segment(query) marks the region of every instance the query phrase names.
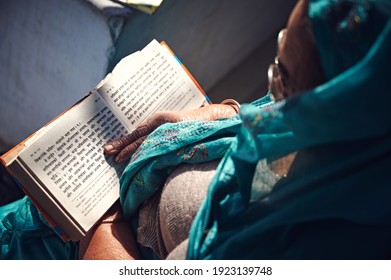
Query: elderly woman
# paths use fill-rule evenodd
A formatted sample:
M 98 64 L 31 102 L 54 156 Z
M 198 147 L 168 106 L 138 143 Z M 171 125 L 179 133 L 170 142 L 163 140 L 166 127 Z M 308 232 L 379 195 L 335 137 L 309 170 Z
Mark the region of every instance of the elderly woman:
M 279 33 L 277 58 L 269 70 L 270 92 L 266 97 L 240 109 L 239 117 L 211 122 L 182 123 L 162 126 L 138 147 L 140 140 L 163 122 L 183 121 L 182 113 L 161 113 L 132 134 L 111 143 L 106 152 L 115 154 L 118 161 L 133 156 L 121 180 L 121 202 L 125 216 L 137 218 L 137 237 L 142 249 L 151 248 L 156 258 L 172 258 L 323 258 L 389 258 L 390 254 L 391 209 L 386 200 L 389 194 L 387 167 L 390 163 L 390 116 L 387 106 L 390 73 L 384 66 L 390 63 L 390 3 L 385 1 L 314 1 L 299 1 L 291 15 L 286 29 Z M 221 110 L 221 105 L 213 105 L 190 112 L 186 115 L 188 119 L 207 120 L 231 116 L 234 110 Z M 173 140 L 159 141 L 168 129 Z M 187 142 L 177 144 L 176 139 L 186 137 Z M 373 96 L 374 92 L 382 93 L 382 99 Z M 201 209 L 197 209 L 205 196 Z
M 240 106 L 236 103 L 211 105 L 189 112 L 159 112 L 127 137 L 112 141 L 105 146 L 105 152 L 114 156 L 117 162 L 131 159 L 121 178 L 120 207 L 116 208 L 106 221 L 97 227 L 91 236 L 79 244 L 66 244 L 65 249 L 51 241 L 50 251 L 61 252 L 49 256 L 71 258 L 77 257 L 90 258 L 252 259 L 383 259 L 391 256 L 391 204 L 387 201 L 390 194 L 388 169 L 391 164 L 391 121 L 388 105 L 391 100 L 388 68 L 391 63 L 391 6 L 389 1 L 351 1 L 301 0 L 297 4 L 285 29 L 279 34 L 277 55 L 269 70 L 270 93 L 251 104 Z M 1 244 L 4 257 L 12 256 L 11 242 Z M 42 243 L 47 242 L 47 238 L 39 236 Z M 32 206 L 28 211 L 36 213 Z

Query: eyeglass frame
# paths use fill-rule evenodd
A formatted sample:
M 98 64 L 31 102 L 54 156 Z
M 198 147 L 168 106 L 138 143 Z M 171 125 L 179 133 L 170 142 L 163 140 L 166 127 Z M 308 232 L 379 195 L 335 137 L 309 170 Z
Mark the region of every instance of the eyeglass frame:
M 268 89 L 270 93 L 274 96 L 272 90 L 272 84 L 279 76 L 283 87 L 285 88 L 286 86 L 286 80 L 287 72 L 283 66 L 281 65 L 278 54 L 279 49 L 282 41 L 287 32 L 286 28 L 283 29 L 278 32 L 277 43 L 277 54 L 274 59 L 274 63 L 273 63 L 269 65 L 267 75 L 268 73 Z

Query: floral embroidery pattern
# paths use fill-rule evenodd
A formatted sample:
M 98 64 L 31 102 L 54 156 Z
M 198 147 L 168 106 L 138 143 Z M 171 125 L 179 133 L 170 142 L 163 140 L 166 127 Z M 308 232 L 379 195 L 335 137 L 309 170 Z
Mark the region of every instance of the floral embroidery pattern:
M 138 173 L 135 177 L 132 186 L 133 184 L 133 189 L 132 187 L 133 192 L 138 193 L 142 192 L 143 191 L 145 187 L 145 183 L 143 177 L 139 174 Z
M 190 139 L 194 137 L 202 135 L 206 132 L 217 127 L 214 123 L 210 121 L 202 121 L 198 122 L 186 122 L 176 123 L 175 125 L 167 124 L 161 126 L 157 129 L 146 139 L 144 141 L 136 151 L 132 157 L 130 162 L 134 162 L 141 157 L 147 156 L 149 154 L 155 151 L 165 149 L 165 147 L 176 144 L 184 139 Z
M 182 148 L 177 154 L 177 156 L 180 156 L 185 160 L 193 159 L 198 157 L 200 159 L 207 159 L 208 157 L 208 150 L 204 144 L 199 144 L 201 145 L 196 145 L 189 148 L 189 147 Z

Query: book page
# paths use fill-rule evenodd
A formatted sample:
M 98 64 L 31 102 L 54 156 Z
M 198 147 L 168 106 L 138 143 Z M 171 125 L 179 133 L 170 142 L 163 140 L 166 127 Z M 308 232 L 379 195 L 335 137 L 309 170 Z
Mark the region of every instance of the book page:
M 196 86 L 174 55 L 165 47 L 154 40 L 141 51 L 125 59 L 119 63 L 113 71 L 110 80 L 101 86 L 98 91 L 127 128 L 130 131 L 134 129 L 154 112 L 165 110 L 182 110 L 198 108 L 205 102 L 205 97 L 201 91 Z
M 112 157 L 106 157 L 103 153 L 103 145 L 110 139 L 119 137 L 126 134 L 127 130 L 109 109 L 103 99 L 96 92 L 70 110 L 36 141 L 20 154 L 20 157 L 27 167 L 35 174 L 37 178 L 53 196 L 55 200 L 59 201 L 66 212 L 71 214 L 79 225 L 86 231 L 98 220 L 119 197 L 119 177 L 125 165 L 114 164 Z

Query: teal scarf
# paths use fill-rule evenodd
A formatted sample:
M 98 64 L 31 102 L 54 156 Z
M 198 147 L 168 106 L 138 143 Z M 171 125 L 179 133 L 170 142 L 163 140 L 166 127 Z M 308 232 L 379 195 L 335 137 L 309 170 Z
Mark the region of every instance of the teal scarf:
M 229 119 L 223 119 L 215 121 L 193 121 L 162 125 L 147 138 L 133 156 L 130 162 L 122 174 L 121 181 L 120 198 L 124 213 L 127 218 L 131 218 L 136 212 L 141 203 L 154 195 L 164 184 L 167 178 L 171 173 L 173 169 L 181 163 L 186 163 L 193 164 L 221 159 L 231 145 L 240 126 L 241 121 L 237 116 Z M 254 102 L 252 105 L 260 109 L 273 103 L 270 98 L 270 94 Z
M 71 259 L 76 259 L 78 255 L 78 244 L 73 242 L 64 243 L 52 229 L 28 198 L 28 196 L 8 204 L 0 207 L 0 259 L 32 260 Z
M 141 203 L 156 192 L 162 185 L 174 166 L 181 162 L 195 163 L 219 158 L 229 146 L 210 185 L 208 194 L 192 226 L 187 258 L 192 259 L 346 259 L 390 258 L 391 254 L 391 205 L 388 200 L 391 194 L 389 169 L 391 165 L 391 120 L 389 109 L 391 98 L 390 74 L 391 60 L 391 22 L 381 10 L 368 6 L 368 1 L 335 1 L 313 0 L 309 6 L 322 63 L 329 81 L 313 90 L 302 93 L 283 102 L 273 103 L 266 97 L 255 104 L 262 106 L 245 105 L 241 108 L 239 118 L 197 124 L 186 123 L 165 125 L 151 135 L 125 171 L 121 179 L 121 201 L 127 216 L 133 215 Z M 257 162 L 263 159 L 272 161 L 293 152 L 298 152 L 289 174 L 278 182 L 269 194 L 256 201 L 251 201 L 252 182 Z M 338 52 L 330 51 L 330 41 L 339 46 Z M 339 19 L 339 25 L 332 24 L 335 17 Z M 332 10 L 331 5 L 340 5 Z
M 384 13 L 368 6 L 366 1 L 335 1 L 313 0 L 309 8 L 324 68 L 329 81 L 314 89 L 278 103 L 271 102 L 268 96 L 252 105 L 243 105 L 238 118 L 213 122 L 169 124 L 162 127 L 150 136 L 132 160 L 121 178 L 121 202 L 127 216 L 133 215 L 140 204 L 155 193 L 163 184 L 174 166 L 181 162 L 196 163 L 219 158 L 229 146 L 210 185 L 208 194 L 192 225 L 187 258 L 192 259 L 346 259 L 389 258 L 391 254 L 391 205 L 388 200 L 391 194 L 389 169 L 391 165 L 391 121 L 389 106 L 391 99 L 390 73 L 391 61 L 391 22 Z M 251 201 L 252 182 L 257 162 L 263 159 L 272 161 L 293 152 L 298 154 L 289 174 L 278 182 L 270 193 L 256 201 Z M 333 39 L 333 43 L 341 45 L 337 52 L 331 51 L 329 34 Z M 332 24 L 335 17 L 339 19 L 339 25 Z M 341 5 L 333 9 L 329 9 L 333 5 Z
M 391 238 L 390 174 L 391 158 L 391 120 L 388 106 L 391 100 L 390 72 L 391 62 L 391 26 L 389 1 L 337 1 L 311 0 L 309 12 L 312 20 L 321 60 L 329 81 L 325 84 L 282 102 L 274 103 L 268 95 L 250 105 L 243 105 L 238 117 L 210 122 L 166 124 L 151 134 L 134 156 L 121 177 L 120 199 L 126 216 L 133 217 L 142 202 L 157 192 L 176 165 L 183 162 L 194 163 L 223 158 L 211 183 L 208 194 L 191 228 L 187 258 L 192 259 L 263 259 L 390 258 Z M 54 233 L 28 199 L 26 198 L 0 208 L 1 259 L 76 259 L 78 247 L 76 243 L 63 243 Z M 258 160 L 272 161 L 292 152 L 298 152 L 289 174 L 275 184 L 271 192 L 255 201 L 250 199 L 253 175 Z M 337 47 L 345 46 L 339 52 L 329 52 Z M 341 20 L 335 25 L 330 16 Z M 331 7 L 341 4 L 337 9 Z
M 187 258 L 195 259 L 382 259 L 391 257 L 391 205 L 388 200 L 391 195 L 390 181 L 391 153 L 391 116 L 389 106 L 391 102 L 390 70 L 391 64 L 391 20 L 388 21 L 368 53 L 355 65 L 334 67 L 343 73 L 334 76 L 328 83 L 290 99 L 279 106 L 273 106 L 266 111 L 249 106 L 243 106 L 240 115 L 242 124 L 236 139 L 225 156 L 209 188 L 209 192 L 192 226 Z M 286 178 L 280 180 L 269 194 L 257 202 L 250 202 L 251 182 L 256 163 L 261 159 L 275 159 L 297 150 L 297 159 Z M 320 1 L 312 1 L 312 12 Z M 341 68 L 352 66 L 346 70 Z

